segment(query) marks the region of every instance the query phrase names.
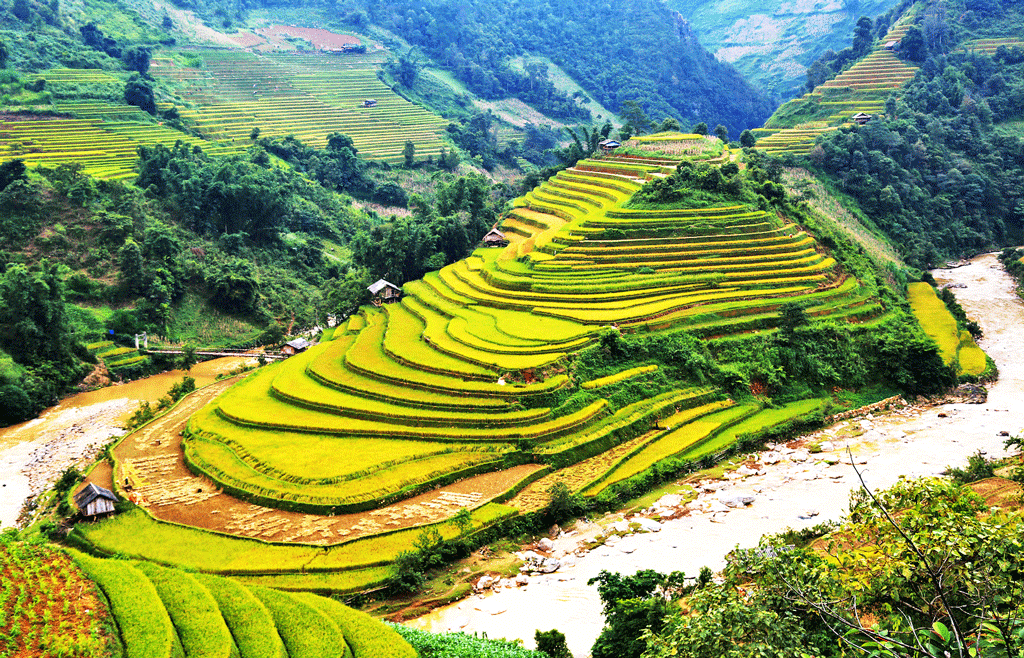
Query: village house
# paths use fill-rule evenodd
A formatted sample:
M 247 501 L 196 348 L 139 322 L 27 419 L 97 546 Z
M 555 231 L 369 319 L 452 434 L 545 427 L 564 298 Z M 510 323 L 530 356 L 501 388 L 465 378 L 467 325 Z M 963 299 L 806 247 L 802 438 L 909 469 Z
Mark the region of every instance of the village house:
M 74 501 L 79 511 L 83 516 L 92 518 L 113 513 L 115 509 L 115 503 L 119 501 L 115 494 L 105 488 L 89 483 L 74 496 Z
M 291 356 L 304 351 L 312 344 L 305 339 L 300 337 L 287 342 L 282 348 L 282 352 L 287 356 Z
M 362 107 L 367 108 L 371 108 L 376 106 L 377 104 L 377 100 L 375 99 L 365 99 L 362 104 Z
M 500 230 L 494 227 L 482 238 L 482 242 L 489 247 L 502 247 L 507 245 L 508 241 Z
M 601 141 L 598 145 L 603 153 L 609 153 L 613 152 L 621 146 L 621 143 L 615 140 L 610 139 L 606 139 Z
M 380 306 L 384 303 L 392 303 L 399 300 L 401 295 L 401 289 L 393 284 L 383 279 L 381 279 L 367 287 L 373 297 L 371 302 L 376 306 Z
M 851 117 L 852 121 L 859 125 L 865 125 L 873 116 L 862 112 L 859 112 Z

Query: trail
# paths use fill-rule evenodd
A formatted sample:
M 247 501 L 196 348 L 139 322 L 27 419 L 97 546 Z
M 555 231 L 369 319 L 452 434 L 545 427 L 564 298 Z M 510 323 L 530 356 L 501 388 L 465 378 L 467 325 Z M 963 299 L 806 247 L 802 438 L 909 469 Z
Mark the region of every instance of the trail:
M 781 451 L 779 463 L 766 467 L 766 474 L 729 482 L 723 492 L 746 492 L 756 499 L 749 507 L 724 511 L 691 511 L 689 516 L 665 522 L 661 532 L 628 536 L 617 543 L 567 558 L 570 564 L 551 574 L 531 577 L 528 585 L 470 598 L 408 623 L 437 632 L 456 630 L 487 633 L 488 637 L 520 638 L 531 648 L 535 631 L 556 628 L 565 633 L 574 657 L 586 657 L 603 624 L 599 596 L 586 581 L 604 570 L 631 573 L 641 569 L 680 570 L 693 577 L 705 565 L 717 570 L 724 566 L 724 557 L 733 547 L 754 547 L 762 535 L 840 519 L 847 507 L 850 493 L 860 485 L 850 465 L 831 465 L 801 451 Z M 869 486 L 876 488 L 888 486 L 898 478 L 937 475 L 950 465 L 962 465 L 970 454 L 982 449 L 991 456 L 1002 454 L 1003 431 L 1018 435 L 1024 422 L 1024 353 L 1020 336 L 1024 321 L 1024 306 L 1014 293 L 1012 282 L 991 254 L 978 257 L 967 267 L 932 272 L 939 283 L 963 283 L 968 287 L 954 290 L 969 316 L 981 324 L 985 336 L 980 345 L 998 364 L 1001 379 L 989 388 L 988 403 L 981 405 L 954 404 L 937 407 L 915 407 L 884 417 L 843 423 L 815 434 L 815 440 L 831 440 L 834 449 L 822 455 L 836 461 L 848 444 Z M 574 553 L 581 534 L 557 539 L 554 554 Z M 581 524 L 583 535 L 597 534 L 597 524 Z M 848 441 L 841 439 L 853 429 L 864 433 Z M 712 505 L 717 492 L 707 495 L 702 510 Z

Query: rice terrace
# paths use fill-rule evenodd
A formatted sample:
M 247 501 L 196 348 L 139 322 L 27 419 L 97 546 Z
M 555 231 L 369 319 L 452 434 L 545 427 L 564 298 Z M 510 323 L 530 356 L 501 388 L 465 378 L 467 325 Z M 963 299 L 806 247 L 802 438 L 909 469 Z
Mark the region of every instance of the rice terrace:
M 736 403 L 680 351 L 724 353 L 749 339 L 778 331 L 780 307 L 800 301 L 809 317 L 830 319 L 864 333 L 890 316 L 872 284 L 844 271 L 802 228 L 773 212 L 740 203 L 690 207 L 631 208 L 629 200 L 647 184 L 672 182 L 680 158 L 634 155 L 583 160 L 521 198 L 500 225 L 507 245 L 478 248 L 472 256 L 404 286 L 400 301 L 363 307 L 316 346 L 235 382 L 203 389 L 114 448 L 115 468 L 101 485 L 125 484 L 139 510 L 75 530 L 76 538 L 94 550 L 177 564 L 280 587 L 344 593 L 378 585 L 388 576 L 387 564 L 431 523 L 446 536 L 461 532 L 448 520 L 463 507 L 472 511 L 470 531 L 544 507 L 550 485 L 561 480 L 586 496 L 597 496 L 671 458 L 697 463 L 732 449 L 739 439 L 821 414 L 829 399 L 813 399 L 766 410 L 757 402 Z M 730 164 L 734 154 L 696 134 L 637 141 L 637 148 L 689 148 L 702 166 Z M 588 363 L 579 352 L 603 344 L 614 350 L 627 335 L 652 340 L 613 364 Z M 659 351 L 657 337 L 681 328 L 705 341 Z
M 0 525 L 0 658 L 51 656 L 125 658 L 657 658 L 747 653 L 834 658 L 856 653 L 916 656 L 965 655 L 994 658 L 1003 614 L 1016 642 L 1022 635 L 1019 492 L 1024 473 L 1012 389 L 1023 380 L 1012 339 L 1024 286 L 1024 146 L 1020 100 L 1024 84 L 1024 10 L 1011 0 L 893 0 L 883 15 L 856 19 L 857 3 L 800 2 L 776 8 L 701 0 L 686 12 L 660 0 L 597 4 L 485 0 L 291 1 L 14 0 L 0 22 Z M 777 99 L 700 45 L 709 11 L 742 27 L 791 25 L 774 36 L 807 56 L 805 85 Z M 809 34 L 849 48 L 815 48 Z M 850 628 L 837 642 L 835 618 Z

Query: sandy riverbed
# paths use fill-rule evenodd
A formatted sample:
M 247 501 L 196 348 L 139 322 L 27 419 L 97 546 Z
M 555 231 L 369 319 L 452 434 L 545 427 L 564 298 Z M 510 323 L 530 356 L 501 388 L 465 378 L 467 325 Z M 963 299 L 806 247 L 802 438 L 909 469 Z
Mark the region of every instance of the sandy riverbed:
M 765 473 L 730 482 L 723 491 L 744 491 L 755 498 L 751 506 L 727 511 L 704 511 L 664 523 L 660 532 L 627 536 L 613 546 L 603 546 L 568 561 L 576 564 L 546 575 L 531 577 L 528 586 L 504 588 L 484 596 L 475 596 L 414 621 L 410 625 L 439 632 L 453 630 L 484 632 L 490 637 L 520 638 L 531 648 L 535 630 L 557 628 L 566 634 L 570 649 L 577 658 L 586 657 L 602 626 L 601 605 L 595 588 L 585 584 L 602 570 L 632 573 L 640 569 L 681 570 L 692 577 L 705 565 L 717 570 L 724 566 L 724 555 L 734 548 L 755 546 L 762 535 L 839 519 L 847 508 L 850 492 L 859 486 L 851 465 L 820 462 L 819 457 L 840 456 L 848 442 L 839 440 L 831 452 L 807 457 L 784 454 L 781 462 L 765 468 Z M 994 255 L 983 255 L 967 267 L 933 272 L 939 282 L 964 283 L 968 287 L 954 291 L 969 315 L 980 323 L 986 335 L 981 345 L 1000 367 L 1000 380 L 990 387 L 987 404 L 915 408 L 869 420 L 865 427 L 857 421 L 833 433 L 839 436 L 854 423 L 866 432 L 848 443 L 869 486 L 884 487 L 900 478 L 940 474 L 948 465 L 959 465 L 980 448 L 992 456 L 1002 454 L 1002 431 L 1018 434 L 1024 426 L 1024 347 L 1020 332 L 1024 324 L 1024 307 L 1014 293 L 1011 279 L 1001 270 Z M 563 537 L 556 541 L 555 556 L 574 551 L 580 536 Z M 722 492 L 704 494 L 706 509 Z M 583 527 L 583 532 L 593 534 L 598 529 Z M 834 435 L 820 431 L 821 440 Z
M 171 371 L 144 379 L 71 396 L 31 421 L 0 429 L 0 527 L 14 526 L 25 500 L 49 487 L 66 467 L 88 465 L 112 438 L 121 435 L 123 423 L 143 399 L 154 403 L 187 373 L 181 371 Z M 189 374 L 196 379 L 197 387 L 212 383 L 218 375 L 246 363 L 247 359 L 230 357 L 197 364 Z

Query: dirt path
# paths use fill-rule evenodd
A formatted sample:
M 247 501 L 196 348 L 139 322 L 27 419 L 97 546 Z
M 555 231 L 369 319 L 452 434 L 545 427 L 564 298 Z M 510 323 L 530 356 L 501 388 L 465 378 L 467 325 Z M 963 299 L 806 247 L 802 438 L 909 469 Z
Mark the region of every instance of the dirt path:
M 221 492 L 213 481 L 190 472 L 184 463 L 180 437 L 191 415 L 216 398 L 237 380 L 231 379 L 209 386 L 189 396 L 171 411 L 125 439 L 114 450 L 120 466 L 115 476 L 120 484 L 131 483 L 130 499 L 149 510 L 156 518 L 199 528 L 266 540 L 320 544 L 331 544 L 381 532 L 424 524 L 448 518 L 463 507 L 474 508 L 502 493 L 542 465 L 525 465 L 503 471 L 476 476 L 379 509 L 363 513 L 328 516 L 291 512 L 255 505 Z M 110 474 L 98 473 L 96 484 L 109 487 Z

